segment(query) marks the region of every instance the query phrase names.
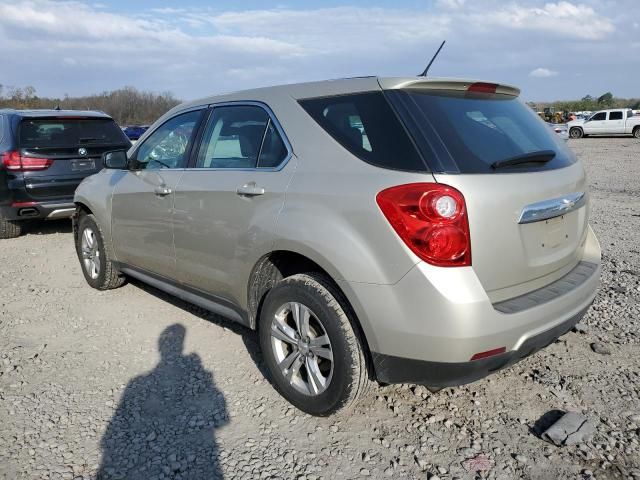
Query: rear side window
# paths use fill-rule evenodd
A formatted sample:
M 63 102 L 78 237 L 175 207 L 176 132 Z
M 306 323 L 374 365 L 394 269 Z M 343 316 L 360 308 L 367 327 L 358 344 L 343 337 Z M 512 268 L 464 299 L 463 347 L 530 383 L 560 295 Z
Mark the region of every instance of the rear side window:
M 428 171 L 426 166 L 404 128 L 380 91 L 301 100 L 300 104 L 323 129 L 345 148 L 363 161 L 380 167 L 398 170 L 417 171 Z
M 623 116 L 623 112 L 621 111 L 615 111 L 609 113 L 609 120 L 622 120 Z
M 288 157 L 288 151 L 283 140 L 268 113 L 262 107 L 251 105 L 227 106 L 215 107 L 208 121 L 198 154 L 197 168 L 221 168 L 238 169 L 271 168 L 279 166 Z
M 76 147 L 86 145 L 98 146 L 103 145 L 129 145 L 128 141 L 121 130 L 112 119 L 94 118 L 73 119 L 69 118 L 45 119 L 34 118 L 32 119 L 23 119 L 19 128 L 19 147 L 24 148 L 53 147 Z
M 564 167 L 575 162 L 575 158 L 564 144 L 533 111 L 516 97 L 462 92 L 441 92 L 409 90 L 390 90 L 386 95 L 397 109 L 433 171 L 440 173 L 494 173 L 498 171 L 491 166 L 496 163 L 540 152 L 554 151 L 555 157 L 546 163 L 530 163 L 518 165 L 517 170 L 541 171 Z M 504 169 L 499 172 L 513 172 L 516 167 Z

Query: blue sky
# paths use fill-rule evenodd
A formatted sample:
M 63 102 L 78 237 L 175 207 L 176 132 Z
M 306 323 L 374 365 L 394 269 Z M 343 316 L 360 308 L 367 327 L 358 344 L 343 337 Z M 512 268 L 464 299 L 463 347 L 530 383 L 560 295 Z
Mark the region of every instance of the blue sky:
M 221 92 L 266 85 L 360 75 L 412 75 L 421 71 L 443 38 L 448 43 L 431 70 L 431 75 L 493 80 L 521 87 L 525 100 L 549 100 L 575 98 L 612 91 L 616 96 L 640 96 L 640 0 L 440 0 L 267 2 L 263 1 L 192 1 L 170 2 L 134 1 L 0 0 L 0 84 L 7 86 L 33 85 L 41 95 L 82 95 L 130 85 L 145 90 L 170 91 L 184 100 Z

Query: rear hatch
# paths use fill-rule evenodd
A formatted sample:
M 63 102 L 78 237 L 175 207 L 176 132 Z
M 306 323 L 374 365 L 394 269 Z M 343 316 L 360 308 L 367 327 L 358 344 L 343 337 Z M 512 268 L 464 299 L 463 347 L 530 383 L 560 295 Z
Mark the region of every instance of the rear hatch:
M 66 197 L 72 197 L 78 184 L 86 177 L 99 171 L 102 167 L 100 159 L 103 152 L 116 149 L 126 149 L 130 147 L 130 142 L 112 119 L 97 117 L 63 117 L 50 118 L 24 118 L 20 123 L 18 129 L 18 147 L 23 158 L 44 159 L 49 161 L 37 163 L 43 167 L 24 171 L 25 188 L 31 197 L 39 199 L 56 199 Z
M 386 90 L 385 94 L 403 121 L 437 182 L 453 186 L 464 195 L 467 206 L 471 244 L 472 267 L 492 300 L 498 301 L 518 295 L 550 283 L 571 270 L 581 259 L 588 221 L 586 182 L 583 167 L 568 148 L 531 109 L 518 99 L 516 89 L 489 84 L 453 83 L 439 86 L 433 83 L 419 82 Z

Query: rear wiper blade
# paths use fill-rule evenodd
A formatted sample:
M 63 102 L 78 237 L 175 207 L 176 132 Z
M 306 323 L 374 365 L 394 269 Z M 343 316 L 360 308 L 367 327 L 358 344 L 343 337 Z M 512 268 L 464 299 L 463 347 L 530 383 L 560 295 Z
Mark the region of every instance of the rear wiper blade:
M 87 143 L 96 141 L 103 140 L 102 138 L 89 137 L 85 137 L 83 138 L 79 138 L 79 142 L 82 143 Z
M 506 167 L 515 166 L 530 163 L 546 163 L 552 160 L 557 154 L 551 150 L 543 150 L 541 151 L 531 152 L 516 156 L 503 160 L 497 161 L 491 164 L 491 167 L 495 169 Z

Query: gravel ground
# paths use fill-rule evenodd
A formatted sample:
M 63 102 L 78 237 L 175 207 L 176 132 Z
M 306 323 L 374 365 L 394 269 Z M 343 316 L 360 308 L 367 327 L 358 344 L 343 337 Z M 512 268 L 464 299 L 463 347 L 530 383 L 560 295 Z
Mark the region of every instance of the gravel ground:
M 264 378 L 255 334 L 136 282 L 114 291 L 100 293 L 87 287 L 75 258 L 69 222 L 49 223 L 18 239 L 0 242 L 0 477 L 8 479 L 188 479 L 293 478 L 297 479 L 406 478 L 434 479 L 473 478 L 636 478 L 640 477 L 640 141 L 628 138 L 587 139 L 570 143 L 586 165 L 592 187 L 592 222 L 603 248 L 603 285 L 591 310 L 578 328 L 541 352 L 511 368 L 471 385 L 432 394 L 422 387 L 403 385 L 376 388 L 351 415 L 320 420 L 301 413 L 280 398 Z M 539 438 L 544 425 L 564 411 L 579 412 L 595 425 L 595 435 L 578 445 L 557 447 Z

